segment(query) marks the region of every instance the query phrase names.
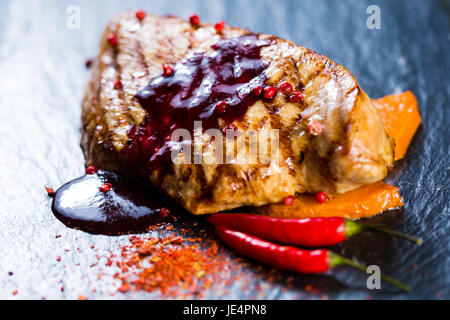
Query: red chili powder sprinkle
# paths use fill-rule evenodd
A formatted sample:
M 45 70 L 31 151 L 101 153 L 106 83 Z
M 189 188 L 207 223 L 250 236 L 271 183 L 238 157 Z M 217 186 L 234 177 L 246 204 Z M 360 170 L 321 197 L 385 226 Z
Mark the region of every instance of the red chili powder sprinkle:
M 169 235 L 164 237 L 144 239 L 133 236 L 129 237 L 131 245 L 123 247 L 119 260 L 109 259 L 106 265 L 115 265 L 123 271 L 115 275 L 115 278 L 121 280 L 122 284 L 118 290 L 120 292 L 136 291 L 141 290 L 149 292 L 159 291 L 164 295 L 199 294 L 208 288 L 214 280 L 214 275 L 219 273 L 223 269 L 224 261 L 218 254 L 218 245 L 214 242 L 206 249 L 202 248 L 200 243 L 193 243 L 201 239 L 185 239 L 181 236 Z M 183 242 L 192 242 L 188 246 Z
M 252 297 L 259 300 L 265 296 L 267 286 L 257 286 L 261 281 L 278 283 L 285 282 L 281 273 L 274 269 L 269 269 L 237 255 L 218 242 L 205 230 L 195 234 L 189 225 L 179 225 L 175 230 L 174 226 L 170 225 L 162 229 L 157 227 L 158 237 L 155 233 L 137 236 L 129 235 L 129 243 L 101 257 L 105 259 L 102 265 L 111 269 L 100 273 L 98 279 L 110 279 L 110 275 L 118 281 L 117 293 L 126 293 L 139 291 L 147 293 L 150 299 L 157 298 L 194 299 L 208 297 L 215 297 L 219 298 L 230 293 L 229 288 L 238 285 L 253 292 Z M 292 280 L 285 283 L 291 285 Z

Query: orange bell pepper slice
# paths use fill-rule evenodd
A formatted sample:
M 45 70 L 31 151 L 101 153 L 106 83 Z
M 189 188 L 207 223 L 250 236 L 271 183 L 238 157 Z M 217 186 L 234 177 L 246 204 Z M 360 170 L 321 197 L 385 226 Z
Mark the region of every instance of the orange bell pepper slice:
M 388 133 L 395 140 L 395 159 L 396 161 L 404 158 L 411 141 L 421 123 L 421 117 L 419 112 L 417 99 L 413 93 L 409 91 L 403 93 L 387 96 L 379 99 L 373 100 L 375 106 Z
M 349 219 L 355 219 L 373 216 L 387 210 L 402 207 L 403 203 L 397 187 L 381 182 L 378 183 L 367 185 L 352 191 L 339 195 L 323 204 L 317 202 L 314 195 L 301 195 L 296 197 L 292 205 L 288 206 L 283 203 L 270 205 L 255 209 L 258 212 L 272 217 L 289 218 L 339 217 L 343 217 Z

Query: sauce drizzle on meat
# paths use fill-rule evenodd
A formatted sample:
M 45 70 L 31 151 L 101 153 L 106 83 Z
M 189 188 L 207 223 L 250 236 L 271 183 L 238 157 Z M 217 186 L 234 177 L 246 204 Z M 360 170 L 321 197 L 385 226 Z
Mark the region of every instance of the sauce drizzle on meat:
M 136 97 L 142 106 L 147 112 L 147 117 L 138 130 L 134 126 L 129 133 L 130 140 L 128 145 L 123 151 L 125 164 L 135 166 L 144 167 L 144 172 L 157 168 L 170 160 L 170 138 L 174 130 L 180 128 L 189 130 L 192 134 L 194 127 L 194 121 L 201 120 L 203 130 L 227 125 L 244 116 L 249 107 L 260 98 L 251 92 L 263 85 L 266 79 L 265 70 L 267 66 L 261 57 L 261 49 L 272 44 L 272 39 L 260 40 L 256 34 L 248 34 L 235 38 L 223 39 L 213 45 L 211 52 L 197 51 L 190 53 L 179 63 L 173 67 L 173 72 L 169 75 L 162 75 L 155 78 L 142 90 L 137 93 Z

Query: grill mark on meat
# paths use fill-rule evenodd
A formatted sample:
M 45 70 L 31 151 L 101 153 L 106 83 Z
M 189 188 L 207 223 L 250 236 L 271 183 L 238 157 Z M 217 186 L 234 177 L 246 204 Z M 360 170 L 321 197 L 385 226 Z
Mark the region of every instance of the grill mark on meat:
M 285 70 L 285 74 L 286 78 L 295 79 L 296 81 L 292 83 L 296 83 L 296 89 L 300 91 L 303 91 L 305 84 L 302 82 L 299 70 L 298 68 L 290 68 L 291 71 L 292 69 L 294 74 L 293 74 L 286 71 Z M 292 66 L 296 66 L 297 64 L 294 58 L 292 57 L 289 58 L 289 62 Z
M 150 78 L 150 73 L 149 66 L 146 60 L 145 61 L 145 56 L 143 52 L 143 49 L 141 41 L 138 39 L 136 39 L 136 51 L 138 59 L 138 65 L 139 63 L 142 67 L 143 71 L 145 74 L 145 78 Z
M 279 108 L 284 107 L 280 105 L 281 106 L 270 107 L 272 106 L 266 106 L 266 109 L 269 110 L 269 113 L 272 117 L 266 120 L 270 121 L 271 128 L 282 128 L 279 131 L 279 152 L 283 154 L 287 159 L 289 154 L 294 154 L 292 148 L 292 144 L 290 143 L 290 139 L 289 134 L 292 128 L 291 126 L 285 127 L 283 124 L 283 122 L 278 113 Z M 286 161 L 280 163 L 281 166 L 285 166 L 289 169 L 289 173 L 295 177 L 296 172 L 293 166 L 289 164 L 290 163 Z M 287 152 L 280 147 L 287 146 L 289 150 Z
M 315 80 L 321 76 L 325 70 L 325 65 L 320 65 L 318 69 L 308 77 L 306 81 L 304 83 L 303 88 L 309 87 L 308 86 L 311 82 Z

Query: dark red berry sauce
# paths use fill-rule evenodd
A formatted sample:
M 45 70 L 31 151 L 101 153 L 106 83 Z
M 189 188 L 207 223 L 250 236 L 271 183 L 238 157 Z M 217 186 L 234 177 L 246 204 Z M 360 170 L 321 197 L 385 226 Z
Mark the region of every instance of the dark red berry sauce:
M 62 186 L 57 192 L 53 200 L 52 209 L 57 218 L 69 227 L 78 229 L 95 234 L 105 234 L 112 235 L 134 231 L 138 232 L 147 230 L 149 226 L 161 223 L 169 222 L 173 219 L 168 208 L 170 202 L 156 190 L 133 179 L 117 175 L 117 174 L 100 170 L 96 173 L 76 179 Z M 101 192 L 100 187 L 106 184 L 110 184 L 109 192 Z
M 147 113 L 147 117 L 138 130 L 134 126 L 129 133 L 130 139 L 128 145 L 123 151 L 123 160 L 128 167 L 141 168 L 141 173 L 147 173 L 155 169 L 160 169 L 161 165 L 170 160 L 170 146 L 169 142 L 173 131 L 178 128 L 187 129 L 192 133 L 194 128 L 194 121 L 202 120 L 202 129 L 219 128 L 219 118 L 224 122 L 220 123 L 225 126 L 243 117 L 249 107 L 260 98 L 251 92 L 263 86 L 266 79 L 265 70 L 267 66 L 261 58 L 261 49 L 272 44 L 272 39 L 260 40 L 256 34 L 249 34 L 240 37 L 223 39 L 212 46 L 213 51 L 207 53 L 203 51 L 193 52 L 189 54 L 179 63 L 175 65 L 170 76 L 161 75 L 151 80 L 149 84 L 135 96 Z

